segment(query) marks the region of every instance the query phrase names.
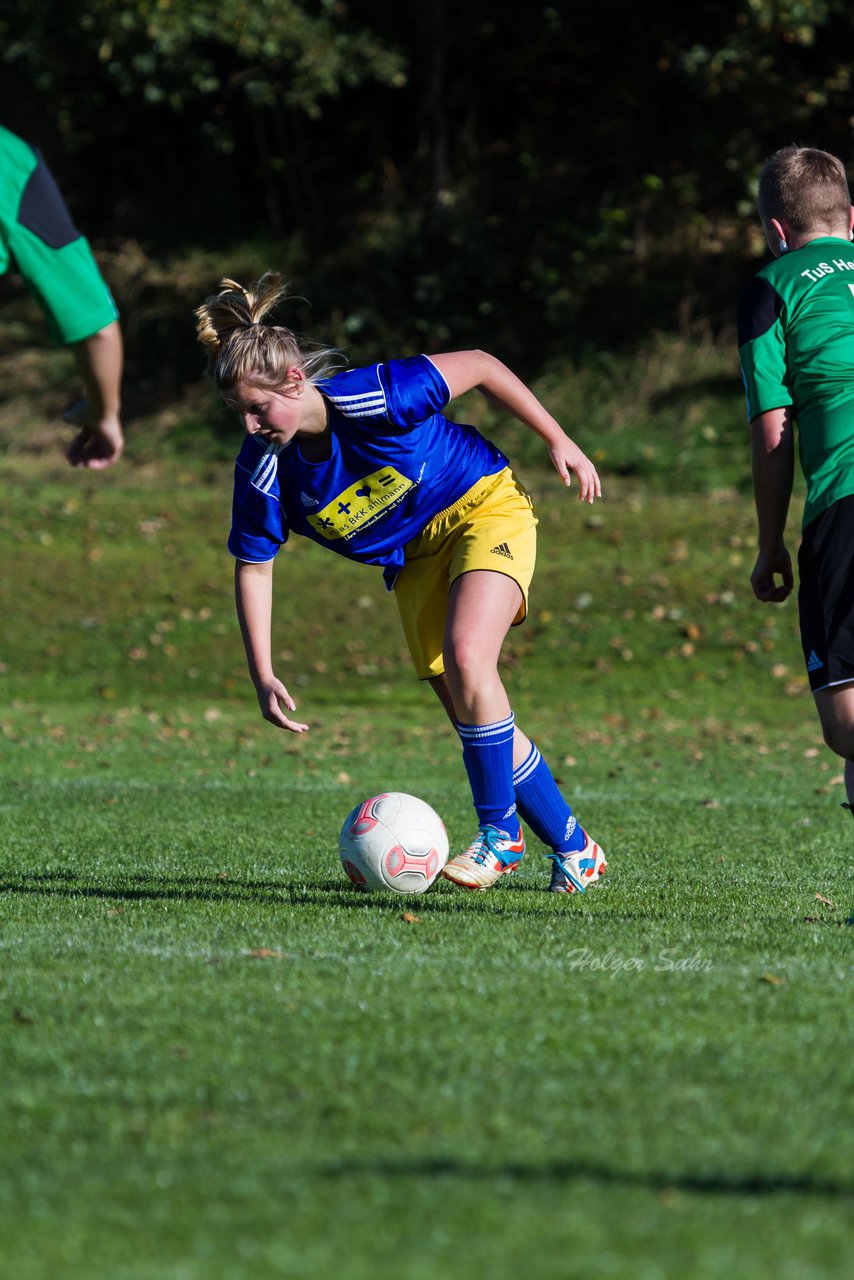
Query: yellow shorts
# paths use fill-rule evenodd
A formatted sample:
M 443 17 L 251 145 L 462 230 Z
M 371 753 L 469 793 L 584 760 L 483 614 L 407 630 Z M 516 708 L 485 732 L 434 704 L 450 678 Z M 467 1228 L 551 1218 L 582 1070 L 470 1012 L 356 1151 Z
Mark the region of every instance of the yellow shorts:
M 471 570 L 488 570 L 510 576 L 519 586 L 524 598 L 512 625 L 519 625 L 526 618 L 528 590 L 533 574 L 536 556 L 536 519 L 531 498 L 507 467 L 499 473 L 482 478 L 454 504 L 433 518 L 420 535 L 405 546 L 405 563 L 397 579 L 394 591 L 406 640 L 419 679 L 427 679 L 444 673 L 443 648 L 449 589 L 458 577 Z

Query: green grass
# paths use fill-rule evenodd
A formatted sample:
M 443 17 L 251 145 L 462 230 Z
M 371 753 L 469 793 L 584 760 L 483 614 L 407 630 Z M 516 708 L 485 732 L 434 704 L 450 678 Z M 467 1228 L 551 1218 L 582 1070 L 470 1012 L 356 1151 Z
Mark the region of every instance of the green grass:
M 838 762 L 824 749 L 803 675 L 793 605 L 765 611 L 749 597 L 753 515 L 736 492 L 661 495 L 636 480 L 611 480 L 602 507 L 581 509 L 538 469 L 525 474 L 541 513 L 541 554 L 529 623 L 510 636 L 505 673 L 517 712 L 611 860 L 607 884 L 579 899 L 545 895 L 547 865 L 535 840 L 517 877 L 480 897 L 440 884 L 421 899 L 357 895 L 337 864 L 337 829 L 356 800 L 386 787 L 419 793 L 442 813 L 456 848 L 473 833 L 457 744 L 427 689 L 410 679 L 395 612 L 376 575 L 296 544 L 279 563 L 275 653 L 312 731 L 301 739 L 277 735 L 258 716 L 232 615 L 230 565 L 223 551 L 229 504 L 229 470 L 213 462 L 160 467 L 144 457 L 96 479 L 13 453 L 4 465 L 2 649 L 0 932 L 0 1253 L 8 1276 L 70 1280 L 423 1280 L 437 1276 L 742 1279 L 848 1276 L 854 1219 L 851 1059 L 852 840 Z

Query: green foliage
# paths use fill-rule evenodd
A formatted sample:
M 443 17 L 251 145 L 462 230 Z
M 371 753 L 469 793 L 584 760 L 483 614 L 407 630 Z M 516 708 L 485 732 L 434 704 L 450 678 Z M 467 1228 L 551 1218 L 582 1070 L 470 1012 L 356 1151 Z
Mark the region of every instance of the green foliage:
M 329 0 L 308 4 L 293 0 L 223 0 L 215 6 L 208 0 L 133 0 L 88 0 L 76 6 L 76 25 L 63 35 L 88 67 L 99 64 L 120 96 L 153 104 L 166 103 L 177 112 L 192 103 L 226 99 L 240 94 L 259 106 L 291 105 L 311 115 L 319 114 L 321 102 L 372 77 L 385 84 L 403 83 L 402 60 L 364 30 L 347 30 L 345 5 Z M 37 0 L 29 7 L 26 31 L 13 33 L 3 55 L 11 66 L 21 63 L 37 76 L 40 87 L 54 92 L 63 88 L 70 68 L 51 58 L 48 36 L 64 8 L 53 0 Z M 223 147 L 235 145 L 228 121 L 221 112 L 211 117 L 209 126 Z
M 4 122 L 44 147 L 87 233 L 98 242 L 138 242 L 155 255 L 192 243 L 216 247 L 265 236 L 280 263 L 298 240 L 309 268 L 348 311 L 379 312 L 389 325 L 458 334 L 475 316 L 515 335 L 524 358 L 632 344 L 655 330 L 690 332 L 693 322 L 729 323 L 737 289 L 764 250 L 749 233 L 756 171 L 767 153 L 794 137 L 848 155 L 848 15 L 842 1 L 686 6 L 528 6 L 524 24 L 512 3 L 393 5 L 384 0 L 353 6 L 330 0 L 188 0 L 184 2 L 84 0 L 72 12 L 55 0 L 34 0 L 25 17 L 0 15 L 8 105 Z

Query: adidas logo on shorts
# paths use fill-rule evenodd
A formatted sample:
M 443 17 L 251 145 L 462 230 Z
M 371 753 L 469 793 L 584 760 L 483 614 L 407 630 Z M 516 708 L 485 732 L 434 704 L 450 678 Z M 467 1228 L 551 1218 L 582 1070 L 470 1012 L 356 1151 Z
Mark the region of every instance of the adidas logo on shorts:
M 504 542 L 492 548 L 490 553 L 499 554 L 511 560 L 513 559 L 512 553 L 510 551 L 508 544 Z
M 817 671 L 825 665 L 816 653 L 815 650 L 812 650 L 807 661 L 807 668 L 809 672 Z

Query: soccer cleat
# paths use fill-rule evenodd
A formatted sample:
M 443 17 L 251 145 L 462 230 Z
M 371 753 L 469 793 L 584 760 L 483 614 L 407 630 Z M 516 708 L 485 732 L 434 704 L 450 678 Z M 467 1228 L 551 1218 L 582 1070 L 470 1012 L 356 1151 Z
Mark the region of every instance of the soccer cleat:
M 499 877 L 516 870 L 525 852 L 525 844 L 521 829 L 517 839 L 513 840 L 506 832 L 490 824 L 481 826 L 474 841 L 464 852 L 447 863 L 442 872 L 443 876 L 456 884 L 469 889 L 483 891 L 492 886 Z
M 584 893 L 587 887 L 595 883 L 597 879 L 605 873 L 607 865 L 603 851 L 593 839 L 585 832 L 585 846 L 576 852 L 550 854 L 553 863 L 551 880 L 547 891 L 554 893 Z

